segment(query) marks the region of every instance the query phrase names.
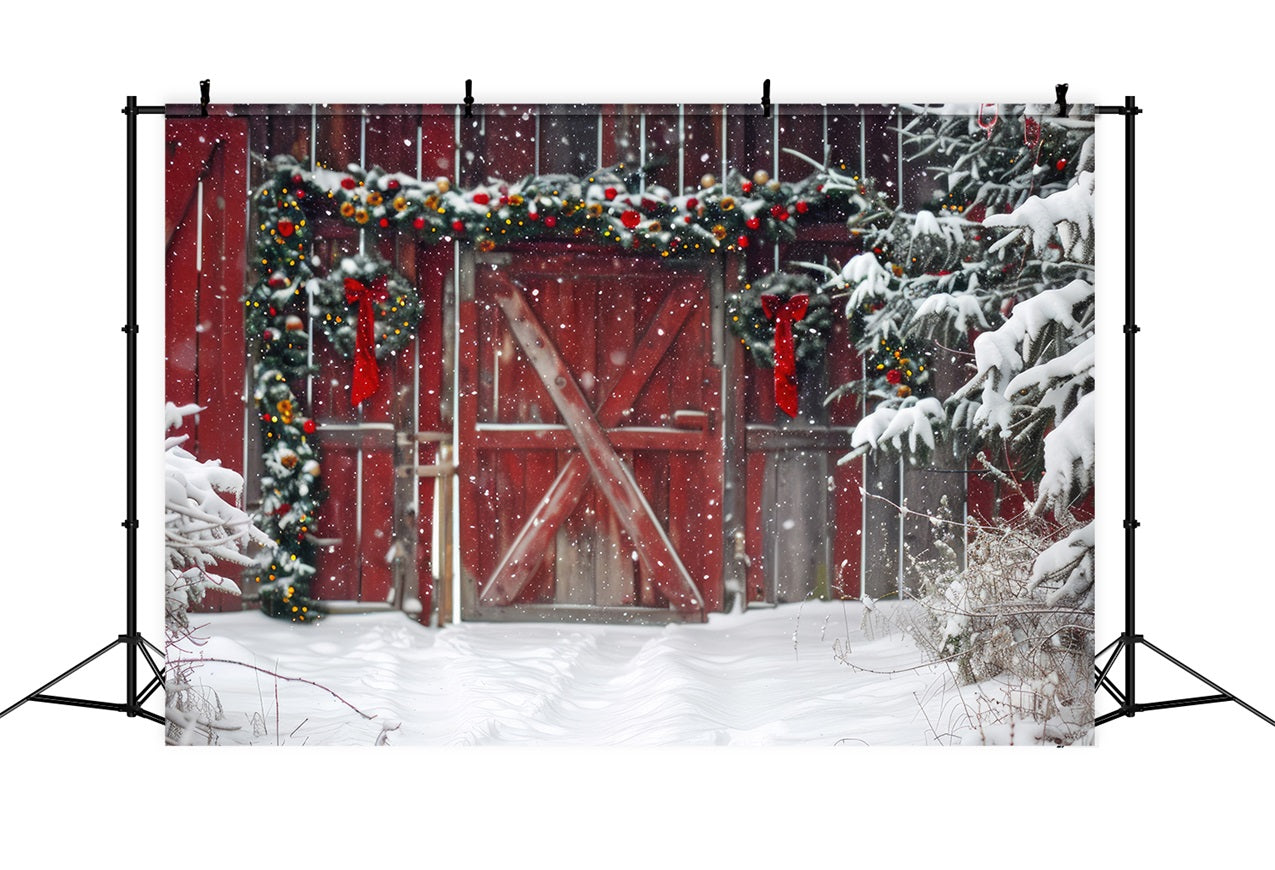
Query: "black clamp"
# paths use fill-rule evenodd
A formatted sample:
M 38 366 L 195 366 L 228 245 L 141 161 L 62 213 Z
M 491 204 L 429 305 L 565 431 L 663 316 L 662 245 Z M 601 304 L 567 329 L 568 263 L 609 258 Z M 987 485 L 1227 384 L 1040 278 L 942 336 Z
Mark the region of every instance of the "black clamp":
M 763 83 L 763 91 L 761 101 L 765 117 L 771 117 L 770 79 L 765 79 Z
M 465 82 L 465 96 L 463 102 L 465 106 L 465 117 L 472 117 L 472 108 L 474 101 L 472 94 L 472 80 L 468 78 Z
M 1056 100 L 1059 117 L 1067 117 L 1070 107 L 1066 100 L 1067 91 L 1069 87 L 1067 83 L 1056 84 Z
M 1128 335 L 1129 334 L 1134 334 L 1140 332 L 1140 327 L 1136 325 L 1127 324 L 1123 326 L 1123 332 Z
M 130 519 L 122 522 L 121 526 L 127 529 L 134 530 L 139 529 L 139 521 L 135 519 Z
M 1137 528 L 1141 525 L 1138 521 L 1130 519 L 1126 519 L 1123 523 L 1124 528 L 1127 530 L 1132 530 Z
M 210 90 L 210 79 L 205 79 L 200 81 L 200 97 L 201 117 L 207 118 L 209 114 Z

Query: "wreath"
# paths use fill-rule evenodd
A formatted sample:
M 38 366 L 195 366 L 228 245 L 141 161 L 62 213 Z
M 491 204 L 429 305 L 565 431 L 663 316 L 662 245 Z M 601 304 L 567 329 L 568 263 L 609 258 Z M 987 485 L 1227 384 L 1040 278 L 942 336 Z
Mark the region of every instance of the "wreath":
M 794 362 L 798 370 L 809 370 L 821 364 L 825 356 L 825 350 L 833 324 L 832 301 L 809 276 L 778 272 L 766 276 L 752 284 L 746 284 L 743 292 L 729 295 L 726 300 L 727 324 L 759 365 L 769 368 L 775 368 L 775 338 L 776 324 L 781 321 L 773 314 L 788 308 L 794 297 L 803 295 L 807 298 L 804 314 L 798 319 L 791 320 Z
M 754 284 L 746 285 L 743 293 L 731 294 L 726 300 L 728 323 L 757 363 L 774 370 L 775 404 L 792 418 L 798 414 L 798 375 L 800 371 L 814 368 L 822 362 L 832 324 L 831 301 L 810 277 L 774 272 Z
M 337 351 L 346 358 L 353 358 L 358 348 L 359 319 L 369 310 L 373 316 L 374 356 L 380 360 L 411 344 L 421 315 L 421 305 L 414 288 L 383 260 L 360 254 L 342 259 L 338 268 L 323 278 L 311 280 L 309 289 L 312 314 Z

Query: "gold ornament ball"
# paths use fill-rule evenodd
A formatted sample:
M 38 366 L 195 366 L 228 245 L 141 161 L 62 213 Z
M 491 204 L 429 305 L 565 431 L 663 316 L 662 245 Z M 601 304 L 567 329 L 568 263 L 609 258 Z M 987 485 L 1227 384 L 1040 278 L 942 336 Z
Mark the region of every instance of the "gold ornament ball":
M 448 178 L 439 176 L 435 181 L 439 193 L 447 193 L 450 189 L 450 183 Z
M 700 181 L 701 188 L 707 189 L 713 187 L 716 183 L 716 177 L 710 173 L 706 173 L 702 177 Z
M 771 179 L 767 171 L 763 169 L 759 169 L 754 173 L 753 178 L 754 183 L 758 185 L 765 185 Z
M 771 179 L 766 185 L 769 190 L 776 192 L 780 190 L 781 186 L 780 182 L 776 179 Z
M 289 315 L 285 321 L 285 329 L 289 331 L 299 331 L 304 330 L 305 324 L 301 317 L 294 315 Z

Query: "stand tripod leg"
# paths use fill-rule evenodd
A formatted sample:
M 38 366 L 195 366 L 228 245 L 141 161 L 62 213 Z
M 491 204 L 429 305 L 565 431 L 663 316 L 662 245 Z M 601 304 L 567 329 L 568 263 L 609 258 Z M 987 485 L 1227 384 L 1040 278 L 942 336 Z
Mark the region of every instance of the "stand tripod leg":
M 1172 706 L 1185 706 L 1222 701 L 1234 702 L 1274 727 L 1275 719 L 1242 700 L 1180 661 L 1144 639 L 1142 644 L 1175 666 L 1217 691 L 1220 695 L 1191 699 L 1183 699 L 1179 701 L 1162 702 L 1154 705 L 1138 705 L 1140 709 L 1157 709 Z
M 75 699 L 67 699 L 44 695 L 46 690 L 56 685 L 113 649 L 125 641 L 120 637 L 109 644 L 43 685 L 20 700 L 0 712 L 0 719 L 24 704 L 31 701 L 41 701 L 51 703 L 70 703 Z M 123 705 L 84 701 L 78 705 L 85 706 L 107 706 L 111 709 L 123 709 Z

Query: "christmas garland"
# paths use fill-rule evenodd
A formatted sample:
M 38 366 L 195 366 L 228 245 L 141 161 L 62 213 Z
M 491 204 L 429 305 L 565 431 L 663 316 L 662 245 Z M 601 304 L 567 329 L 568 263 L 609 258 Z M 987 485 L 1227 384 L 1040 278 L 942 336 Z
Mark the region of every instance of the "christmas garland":
M 258 339 L 253 396 L 260 417 L 265 468 L 262 505 L 256 520 L 275 543 L 258 554 L 256 568 L 248 573 L 267 614 L 313 622 L 320 614 L 309 594 L 320 542 L 314 535 L 323 495 L 315 426 L 291 386 L 312 373 L 306 317 L 314 317 L 338 351 L 356 359 L 350 398 L 356 404 L 376 389 L 375 361 L 409 345 L 421 312 L 416 293 L 383 262 L 371 257 L 346 257 L 332 275 L 317 277 L 323 266 L 312 253 L 315 220 L 335 221 L 364 231 L 406 233 L 425 243 L 463 241 L 484 252 L 509 243 L 542 239 L 584 240 L 667 257 L 688 258 L 746 249 L 754 243 L 795 239 L 797 221 L 806 214 L 857 213 L 866 208 L 862 186 L 825 191 L 819 172 L 796 184 L 778 183 L 761 170 L 748 179 L 732 171 L 725 180 L 703 175 L 699 190 L 679 195 L 657 185 L 633 190 L 617 168 L 581 178 L 563 175 L 529 176 L 515 182 L 493 179 L 470 189 L 457 189 L 445 178 L 423 180 L 377 168 L 305 169 L 288 155 L 274 159 L 268 178 L 253 197 L 257 215 L 255 250 L 259 277 L 244 299 L 247 336 Z M 794 329 L 802 365 L 817 351 L 813 334 L 831 326 L 825 296 L 815 293 L 808 324 Z M 371 336 L 360 345 L 360 330 Z

